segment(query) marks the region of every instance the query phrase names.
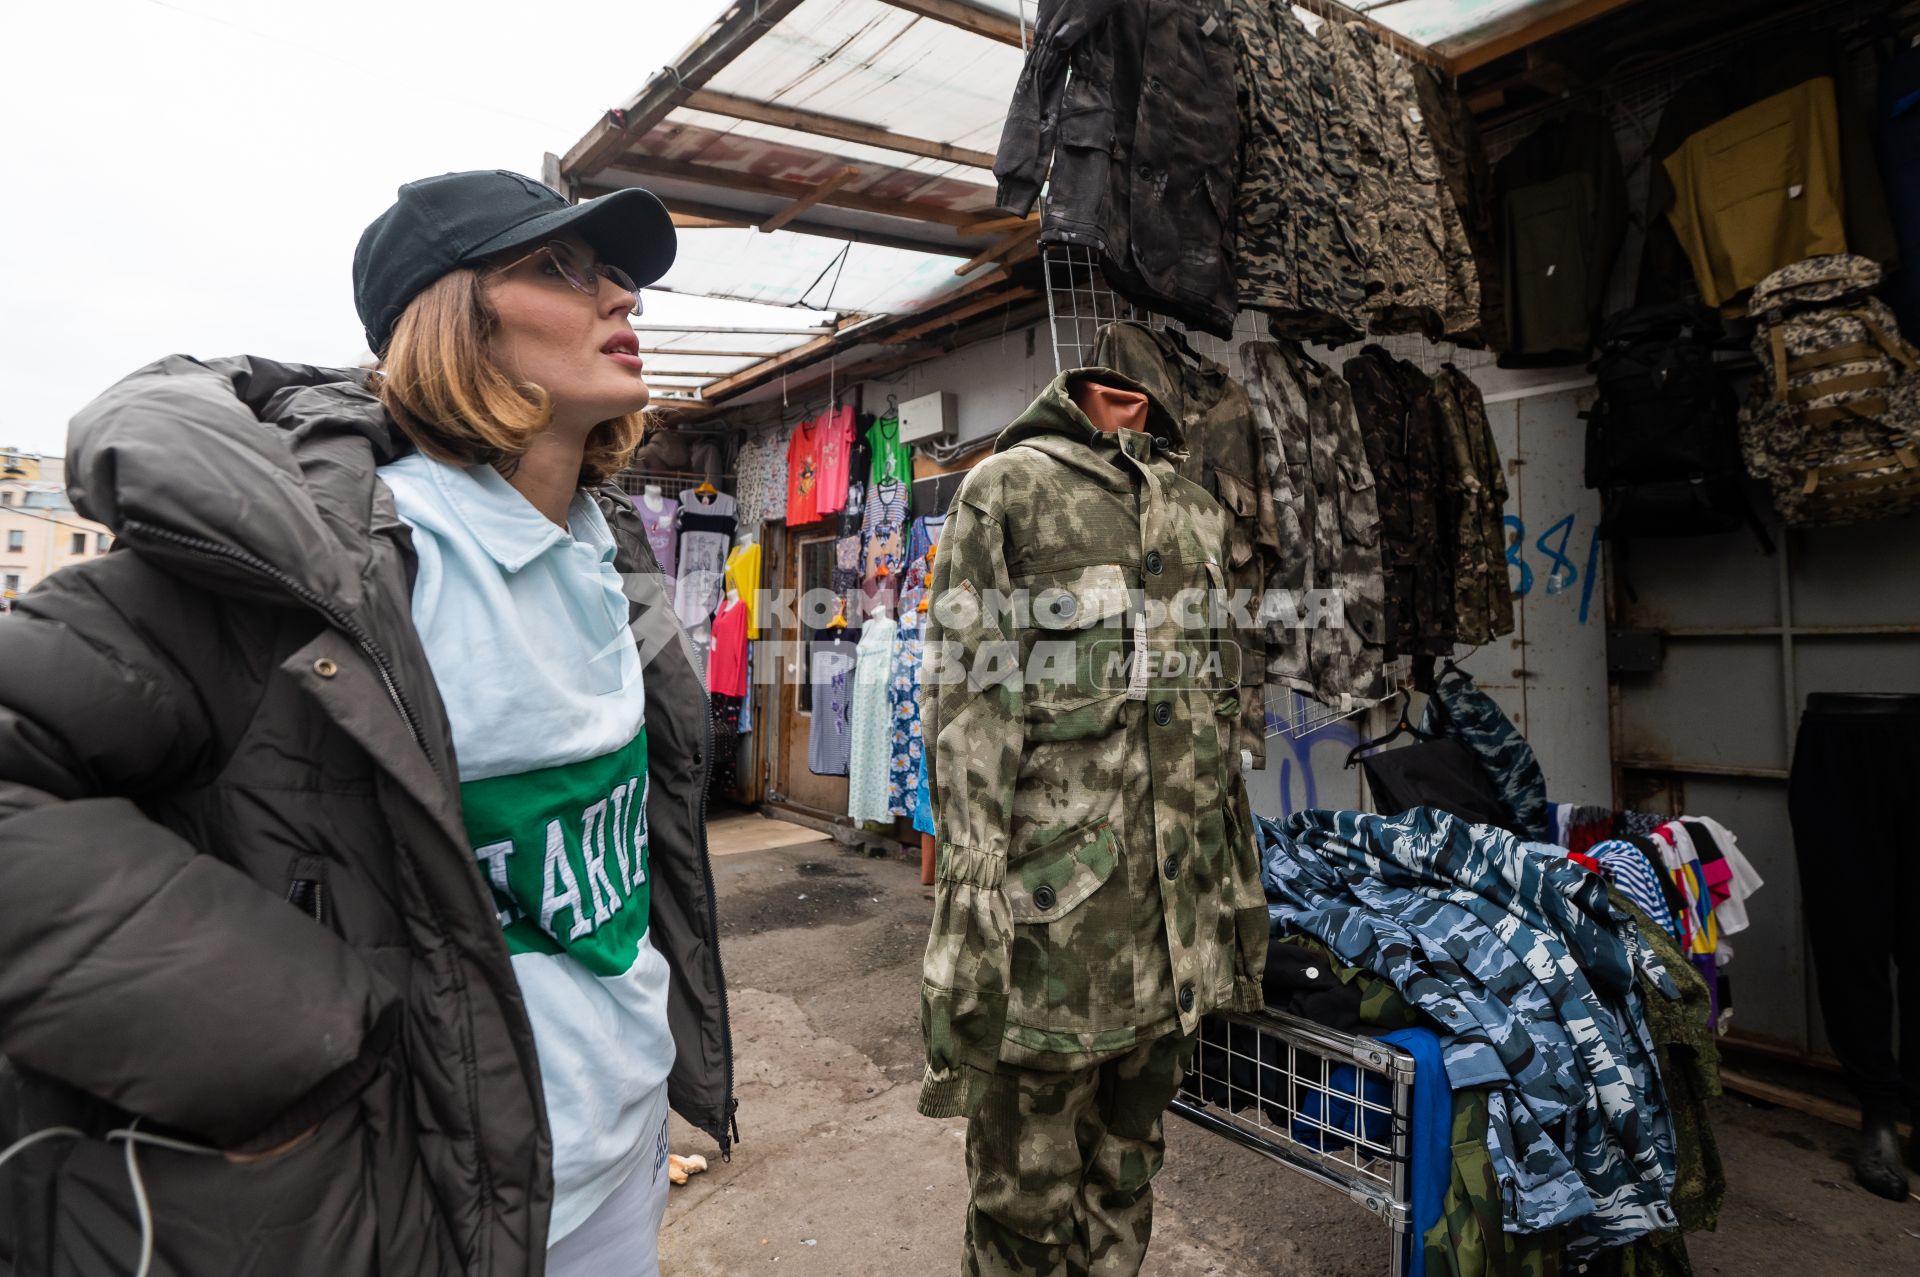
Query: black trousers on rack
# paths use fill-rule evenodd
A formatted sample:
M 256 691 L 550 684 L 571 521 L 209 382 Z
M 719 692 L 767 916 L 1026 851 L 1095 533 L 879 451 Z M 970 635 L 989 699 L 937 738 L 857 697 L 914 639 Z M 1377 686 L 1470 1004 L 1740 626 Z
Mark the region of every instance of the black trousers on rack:
M 1864 696 L 1813 694 L 1801 719 L 1789 785 L 1789 803 L 1807 928 L 1827 1034 L 1867 1115 L 1888 1115 L 1902 1095 L 1920 1115 L 1920 819 L 1916 819 L 1920 784 L 1920 696 Z M 1899 1050 L 1894 1043 L 1895 994 L 1891 968 L 1898 966 Z

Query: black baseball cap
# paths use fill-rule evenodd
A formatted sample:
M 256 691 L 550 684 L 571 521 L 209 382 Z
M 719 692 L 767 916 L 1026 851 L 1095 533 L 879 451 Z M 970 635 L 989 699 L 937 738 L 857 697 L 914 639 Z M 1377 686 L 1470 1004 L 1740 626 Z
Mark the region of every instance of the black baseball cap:
M 605 263 L 618 267 L 643 286 L 655 282 L 670 268 L 676 254 L 676 236 L 669 213 L 659 199 L 645 190 L 630 187 L 575 206 L 542 182 L 506 170 L 450 173 L 401 185 L 396 202 L 363 232 L 353 258 L 354 301 L 371 350 L 382 355 L 400 314 L 415 296 L 450 270 L 510 249 L 534 245 L 568 231 L 578 231 Z

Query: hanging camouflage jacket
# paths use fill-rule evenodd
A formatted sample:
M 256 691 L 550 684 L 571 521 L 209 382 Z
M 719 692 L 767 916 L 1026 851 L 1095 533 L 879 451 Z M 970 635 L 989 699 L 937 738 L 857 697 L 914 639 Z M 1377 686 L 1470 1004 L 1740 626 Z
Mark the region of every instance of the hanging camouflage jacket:
M 1216 498 L 1229 515 L 1228 586 L 1245 593 L 1255 614 L 1281 547 L 1274 496 L 1263 461 L 1248 392 L 1218 363 L 1197 354 L 1181 333 L 1123 321 L 1100 329 L 1093 362 L 1131 376 L 1154 394 L 1177 420 L 1186 439 L 1187 454 L 1178 471 Z M 1241 725 L 1239 747 L 1249 752 L 1256 767 L 1265 765 L 1264 636 L 1251 624 L 1234 635 L 1242 650 Z
M 1225 0 L 1040 0 L 1034 22 L 1034 38 L 1009 107 L 994 165 L 998 208 L 1024 217 L 1045 189 L 1041 242 L 1085 246 L 1101 254 L 1105 281 L 1133 303 L 1226 338 L 1231 332 L 1235 307 L 1231 207 L 1239 124 L 1234 105 L 1233 51 Z
M 1386 583 L 1386 656 L 1389 661 L 1400 655 L 1450 655 L 1455 635 L 1451 535 L 1442 537 L 1441 499 L 1445 473 L 1439 413 L 1430 381 L 1416 365 L 1395 358 L 1381 346 L 1369 345 L 1343 366 L 1378 489 Z
M 1480 645 L 1515 629 L 1513 598 L 1505 554 L 1504 508 L 1509 493 L 1480 390 L 1466 375 L 1449 363 L 1434 380 L 1434 396 L 1445 432 L 1448 479 L 1445 488 L 1454 542 L 1454 603 L 1459 642 Z
M 970 1115 L 999 1063 L 1060 1070 L 1087 1067 L 1169 1032 L 1193 1033 L 1208 1010 L 1257 1008 L 1268 933 L 1248 806 L 1235 749 L 1238 670 L 1224 624 L 1210 624 L 1205 593 L 1225 590 L 1226 515 L 1209 495 L 1174 471 L 1180 428 L 1157 402 L 1150 403 L 1150 433 L 1097 431 L 1070 399 L 1070 384 L 1083 377 L 1137 391 L 1139 384 L 1107 369 L 1065 372 L 998 439 L 995 454 L 971 470 L 953 501 L 934 568 L 923 676 L 938 850 L 934 911 L 924 968 L 922 1016 L 928 1067 L 919 1109 L 930 1116 Z
M 1384 590 L 1380 516 L 1375 485 L 1348 388 L 1339 376 L 1296 346 L 1261 342 L 1243 347 L 1245 382 L 1261 437 L 1272 436 L 1287 477 L 1274 488 L 1289 495 L 1297 529 L 1281 519 L 1282 556 L 1264 599 L 1269 685 L 1309 694 L 1342 710 L 1383 695 Z
M 1271 311 L 1275 336 L 1340 342 L 1358 337 L 1360 308 L 1365 300 L 1365 268 L 1348 192 L 1357 178 L 1346 119 L 1335 103 L 1329 55 L 1293 14 L 1287 0 L 1245 0 L 1230 7 L 1238 69 L 1236 80 L 1241 142 L 1234 202 L 1235 264 L 1240 306 Z

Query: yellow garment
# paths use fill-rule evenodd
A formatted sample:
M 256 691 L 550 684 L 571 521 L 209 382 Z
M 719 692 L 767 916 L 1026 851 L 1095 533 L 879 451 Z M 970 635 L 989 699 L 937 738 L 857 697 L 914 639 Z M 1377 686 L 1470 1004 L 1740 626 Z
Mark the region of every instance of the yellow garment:
M 1676 193 L 1669 217 L 1707 303 L 1720 306 L 1779 268 L 1813 256 L 1847 252 L 1838 124 L 1834 81 L 1821 76 L 1763 100 L 1694 133 L 1664 162 Z
M 726 587 L 734 590 L 745 604 L 747 611 L 747 638 L 758 638 L 759 593 L 762 553 L 760 545 L 756 542 L 738 545 L 729 554 L 725 565 L 724 580 Z

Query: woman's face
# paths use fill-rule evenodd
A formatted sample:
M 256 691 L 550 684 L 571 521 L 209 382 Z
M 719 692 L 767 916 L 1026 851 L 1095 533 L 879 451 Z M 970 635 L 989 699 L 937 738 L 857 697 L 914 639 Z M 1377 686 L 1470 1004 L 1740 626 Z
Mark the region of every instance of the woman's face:
M 542 387 L 549 395 L 554 427 L 584 433 L 600 422 L 643 409 L 650 398 L 629 317 L 639 298 L 595 271 L 592 277 L 598 291 L 591 297 L 569 284 L 547 251 L 538 251 L 485 278 L 486 298 L 499 321 L 490 341 L 490 355 L 510 377 Z M 556 237 L 575 251 L 578 263 L 598 262 L 590 247 L 575 234 Z

